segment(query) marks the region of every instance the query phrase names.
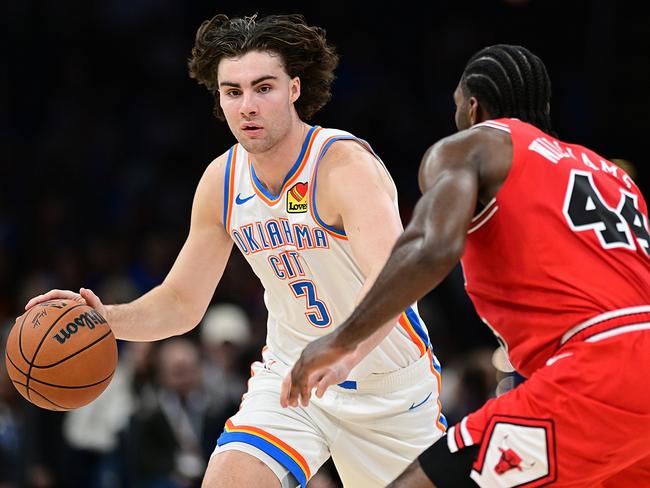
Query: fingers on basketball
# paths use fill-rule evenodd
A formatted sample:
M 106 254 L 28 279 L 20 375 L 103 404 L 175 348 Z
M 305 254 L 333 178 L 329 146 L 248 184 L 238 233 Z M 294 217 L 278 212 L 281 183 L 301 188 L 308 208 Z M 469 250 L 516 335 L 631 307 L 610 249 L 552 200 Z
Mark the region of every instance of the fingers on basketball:
M 83 300 L 79 294 L 69 290 L 65 290 L 53 289 L 44 294 L 39 295 L 29 300 L 25 307 L 25 310 L 28 310 L 34 306 L 47 301 L 58 299 L 73 300 L 79 302 Z

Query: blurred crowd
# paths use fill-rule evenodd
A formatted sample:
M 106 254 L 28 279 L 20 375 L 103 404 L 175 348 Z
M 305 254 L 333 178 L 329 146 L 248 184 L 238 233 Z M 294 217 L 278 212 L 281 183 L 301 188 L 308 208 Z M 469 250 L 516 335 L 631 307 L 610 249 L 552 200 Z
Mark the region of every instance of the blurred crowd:
M 198 24 L 221 9 L 213 1 L 131 0 L 53 2 L 9 0 L 0 22 L 6 38 L 0 82 L 0 308 L 0 345 L 28 299 L 51 288 L 91 288 L 107 303 L 127 302 L 162 282 L 187 234 L 193 191 L 207 163 L 234 143 L 227 127 L 211 117 L 212 97 L 187 77 L 186 64 Z M 647 52 L 637 40 L 644 34 L 641 18 L 614 1 L 574 2 L 584 7 L 572 12 L 561 2 L 515 0 L 461 1 L 449 0 L 390 15 L 347 4 L 345 17 L 338 10 L 275 2 L 272 13 L 301 11 L 312 24 L 323 25 L 342 56 L 332 100 L 313 123 L 346 129 L 369 141 L 386 162 L 400 190 L 400 207 L 405 223 L 419 194 L 416 175 L 419 158 L 429 144 L 454 131 L 452 93 L 466 59 L 479 48 L 495 42 L 522 43 L 545 59 L 554 85 L 553 111 L 556 128 L 563 137 L 589 145 L 606 156 L 641 162 L 645 152 L 640 122 L 646 110 L 639 97 L 650 80 L 637 66 L 647 63 Z M 265 340 L 266 316 L 259 282 L 235 249 L 204 321 L 191 334 L 157 343 L 119 343 L 119 367 L 107 391 L 91 405 L 65 414 L 34 408 L 18 395 L 0 364 L 0 488 L 107 487 L 195 487 L 226 420 L 238 407 L 252 362 L 259 359 Z M 463 274 L 458 267 L 441 286 L 419 303 L 436 352 L 443 365 L 442 405 L 450 423 L 521 380 L 495 350 L 497 343 L 475 313 L 463 289 Z M 328 465 L 309 488 L 337 487 L 336 473 Z M 228 14 L 271 13 L 265 5 L 249 2 Z M 647 173 L 640 163 L 638 181 L 647 194 Z M 548 34 L 553 25 L 563 27 L 562 36 Z

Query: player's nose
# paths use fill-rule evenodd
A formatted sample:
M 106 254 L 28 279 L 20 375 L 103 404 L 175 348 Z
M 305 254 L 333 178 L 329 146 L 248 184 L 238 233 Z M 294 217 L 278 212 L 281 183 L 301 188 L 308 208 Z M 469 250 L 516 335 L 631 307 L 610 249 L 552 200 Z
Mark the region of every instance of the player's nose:
M 249 117 L 258 113 L 258 109 L 257 104 L 255 100 L 254 94 L 249 92 L 244 92 L 241 98 L 240 112 L 243 117 Z

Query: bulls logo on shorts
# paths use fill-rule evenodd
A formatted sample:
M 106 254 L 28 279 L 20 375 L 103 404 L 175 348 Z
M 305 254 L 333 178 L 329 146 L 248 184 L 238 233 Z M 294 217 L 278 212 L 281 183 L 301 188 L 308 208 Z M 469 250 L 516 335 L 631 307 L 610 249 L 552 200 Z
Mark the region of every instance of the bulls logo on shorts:
M 477 459 L 473 466 L 471 478 L 483 487 L 501 487 L 505 488 L 522 487 L 531 488 L 544 485 L 556 479 L 557 471 L 555 457 L 554 426 L 552 420 L 533 419 L 505 416 L 494 416 L 486 430 Z

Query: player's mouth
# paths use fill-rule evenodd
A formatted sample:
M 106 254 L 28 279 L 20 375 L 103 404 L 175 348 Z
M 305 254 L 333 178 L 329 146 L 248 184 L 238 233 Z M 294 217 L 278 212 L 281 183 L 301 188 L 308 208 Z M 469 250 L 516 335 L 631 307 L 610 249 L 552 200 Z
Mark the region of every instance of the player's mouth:
M 262 126 L 254 123 L 245 123 L 241 125 L 241 127 L 242 131 L 248 135 L 251 136 L 259 135 L 262 132 L 263 128 Z

